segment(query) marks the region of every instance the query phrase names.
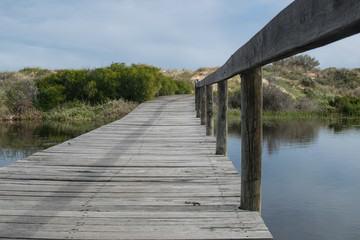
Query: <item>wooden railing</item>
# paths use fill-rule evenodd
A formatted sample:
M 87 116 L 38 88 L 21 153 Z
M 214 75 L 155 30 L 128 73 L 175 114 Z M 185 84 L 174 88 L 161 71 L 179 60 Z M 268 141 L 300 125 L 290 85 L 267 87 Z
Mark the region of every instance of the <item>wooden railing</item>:
M 224 65 L 201 81 L 196 81 L 195 93 L 197 117 L 201 117 L 201 124 L 206 124 L 207 134 L 212 135 L 214 131 L 212 121 L 212 84 L 218 84 L 217 135 L 216 154 L 227 155 L 226 143 L 227 135 L 227 101 L 228 95 L 227 80 L 240 73 L 241 78 L 241 133 L 242 137 L 241 170 L 241 209 L 261 212 L 261 172 L 262 138 L 262 80 L 261 67 L 272 62 L 331 43 L 360 32 L 360 0 L 295 0 L 272 20 L 260 31 L 230 57 Z

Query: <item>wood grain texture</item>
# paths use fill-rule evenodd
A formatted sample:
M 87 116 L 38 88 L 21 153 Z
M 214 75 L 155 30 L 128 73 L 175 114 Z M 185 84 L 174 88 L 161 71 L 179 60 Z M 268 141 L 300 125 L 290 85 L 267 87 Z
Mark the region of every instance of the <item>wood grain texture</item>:
M 226 80 L 218 83 L 218 98 L 217 113 L 216 134 L 217 132 L 216 141 L 216 154 L 218 155 L 222 155 L 226 156 L 227 154 L 227 142 L 228 126 L 227 122 L 228 104 L 228 81 Z
M 201 107 L 200 114 L 200 119 L 201 125 L 205 125 L 206 123 L 206 93 L 205 87 L 201 87 L 200 90 L 200 109 Z
M 272 62 L 334 42 L 360 32 L 360 1 L 356 0 L 296 0 L 283 10 L 252 38 L 232 55 L 224 65 L 201 81 L 196 84 L 202 86 L 216 83 L 230 78 L 246 70 L 262 66 Z
M 246 71 L 241 74 L 242 81 L 241 82 L 241 139 L 242 141 L 241 154 L 241 209 L 261 212 L 261 184 L 262 162 L 262 79 L 261 68 Z
M 215 155 L 215 138 L 205 135 L 205 128 L 195 116 L 193 95 L 180 96 L 164 97 L 139 105 L 134 111 L 122 119 L 28 157 L 0 169 L 0 239 L 167 239 L 272 239 L 271 235 L 258 213 L 238 209 L 240 202 L 240 177 L 227 157 Z
M 206 135 L 211 136 L 215 135 L 214 134 L 214 128 L 213 109 L 213 87 L 212 85 L 208 85 L 207 87 L 206 85 Z
M 199 81 L 195 80 L 195 103 L 196 117 L 199 118 L 201 113 L 200 110 L 201 112 L 200 105 L 200 88 L 196 87 L 196 86 L 198 82 Z

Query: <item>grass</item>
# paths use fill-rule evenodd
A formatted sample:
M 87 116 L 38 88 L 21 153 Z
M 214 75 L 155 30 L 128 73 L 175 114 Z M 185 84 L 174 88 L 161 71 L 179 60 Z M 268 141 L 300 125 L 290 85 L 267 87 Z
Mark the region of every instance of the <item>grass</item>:
M 288 112 L 280 112 L 264 111 L 263 114 L 263 119 L 268 120 L 278 120 L 282 119 L 286 120 L 305 119 L 335 119 L 344 118 L 346 117 L 336 113 L 326 114 L 319 113 L 315 112 L 302 112 L 298 111 Z M 228 120 L 231 121 L 240 121 L 241 119 L 241 110 L 237 108 L 229 108 L 228 111 Z M 216 119 L 217 115 L 217 110 L 215 106 L 214 108 L 214 119 Z
M 69 121 L 93 121 L 106 119 L 107 120 L 115 120 L 123 117 L 133 110 L 137 105 L 136 103 L 127 101 L 121 100 L 113 100 L 103 104 L 95 105 L 94 106 L 83 102 L 77 102 L 67 103 L 59 106 L 55 108 L 48 112 L 44 112 L 43 119 L 46 120 Z

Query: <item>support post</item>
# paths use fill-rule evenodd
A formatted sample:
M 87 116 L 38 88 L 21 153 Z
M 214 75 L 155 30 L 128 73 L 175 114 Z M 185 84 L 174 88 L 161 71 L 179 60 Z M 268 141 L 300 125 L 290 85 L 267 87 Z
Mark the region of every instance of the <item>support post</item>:
M 196 116 L 198 118 L 200 118 L 201 111 L 200 106 L 200 93 L 201 95 L 200 87 L 197 87 L 195 84 L 195 100 Z
M 262 79 L 261 68 L 257 68 L 241 72 L 241 137 L 242 141 L 241 162 L 241 209 L 261 212 L 261 183 L 262 161 Z
M 196 83 L 197 85 L 197 80 L 194 80 L 195 88 L 194 87 L 195 93 L 195 112 L 198 108 L 197 103 L 197 90 Z
M 208 85 L 207 87 L 206 85 L 206 135 L 211 136 L 215 135 L 214 134 L 214 129 L 213 110 L 213 87 L 212 85 Z
M 228 80 L 225 80 L 218 83 L 218 94 L 217 127 L 217 131 L 216 129 L 217 134 L 216 141 L 216 154 L 219 155 L 227 155 L 227 136 L 228 128 L 227 123 L 228 101 Z
M 205 125 L 206 117 L 206 99 L 205 86 L 204 86 L 200 88 L 201 90 L 200 89 L 201 94 L 199 95 L 201 95 L 200 100 L 200 105 L 201 111 L 200 109 L 201 115 L 201 125 Z

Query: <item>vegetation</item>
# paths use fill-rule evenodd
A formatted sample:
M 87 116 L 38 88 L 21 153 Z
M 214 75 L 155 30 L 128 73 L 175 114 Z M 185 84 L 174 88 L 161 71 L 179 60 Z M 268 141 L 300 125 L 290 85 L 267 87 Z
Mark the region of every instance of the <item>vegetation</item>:
M 169 76 L 164 75 L 161 69 L 152 66 L 144 65 L 135 65 L 127 66 L 123 63 L 114 63 L 109 66 L 104 68 L 73 70 L 60 70 L 54 71 L 37 68 L 25 68 L 15 73 L 0 73 L 0 118 L 5 119 L 37 119 L 41 118 L 63 120 L 92 120 L 102 118 L 111 118 L 120 117 L 132 110 L 137 104 L 152 99 L 158 96 L 176 94 L 188 94 L 192 92 L 190 84 L 186 81 L 180 79 L 176 80 Z
M 319 61 L 308 55 L 298 55 L 275 62 L 262 68 L 263 76 L 263 98 L 264 116 L 285 117 L 293 118 L 298 117 L 327 117 L 332 116 L 337 117 L 341 116 L 346 117 L 360 117 L 358 110 L 357 100 L 360 98 L 360 69 L 330 68 L 322 70 L 318 69 Z M 241 109 L 241 80 L 239 75 L 229 80 L 229 105 L 230 109 Z M 216 67 L 211 69 L 201 69 L 204 77 L 199 77 L 199 70 L 193 72 L 193 79 L 197 78 L 201 79 L 212 72 L 216 70 Z M 239 116 L 237 110 L 229 110 L 230 116 Z M 215 102 L 216 100 L 216 91 L 215 93 Z
M 164 95 L 191 93 L 194 89 L 194 79 L 200 80 L 218 68 L 200 68 L 196 71 L 184 70 L 164 70 L 151 66 L 138 64 L 127 66 L 123 63 L 114 63 L 107 67 L 92 69 L 70 70 L 49 70 L 37 68 L 25 68 L 17 72 L 6 72 L 0 73 L 0 119 L 52 119 L 65 120 L 72 119 L 91 120 L 103 118 L 117 118 L 134 108 L 136 104 Z M 322 70 L 318 69 L 319 61 L 307 55 L 297 55 L 263 67 L 263 99 L 264 115 L 271 115 L 280 117 L 315 116 L 333 116 L 360 117 L 360 69 L 330 68 Z M 241 106 L 241 81 L 240 76 L 236 76 L 229 81 L 229 107 L 234 110 L 232 116 L 239 116 L 239 110 Z M 216 100 L 216 84 L 215 86 L 215 102 Z
M 330 68 L 322 70 L 315 68 L 320 64 L 317 60 L 307 55 L 298 55 L 274 63 L 263 68 L 263 73 L 265 80 L 264 85 L 273 86 L 279 90 L 275 95 L 286 95 L 286 97 L 278 97 L 279 100 L 282 99 L 282 106 L 276 110 L 266 108 L 270 101 L 277 102 L 275 97 L 267 99 L 265 99 L 266 91 L 266 87 L 264 87 L 264 110 L 289 113 L 293 116 L 300 112 L 304 116 L 312 116 L 316 115 L 320 116 L 339 115 L 347 117 L 360 117 L 359 111 L 357 111 L 357 100 L 360 96 L 360 73 L 359 69 L 343 69 Z
M 135 65 L 127 66 L 124 64 L 115 63 L 106 68 L 99 68 L 92 70 L 60 70 L 46 77 L 35 80 L 39 90 L 38 107 L 45 111 L 52 109 L 62 103 L 75 101 L 75 100 L 87 102 L 93 105 L 102 103 L 117 99 L 123 99 L 140 103 L 152 99 L 156 96 L 167 95 L 181 93 L 191 93 L 191 87 L 183 81 L 176 81 L 162 74 L 160 69 L 151 66 L 143 65 Z
M 338 112 L 338 113 L 343 114 L 349 116 L 360 116 L 360 99 L 359 97 L 349 96 L 345 96 L 341 97 L 337 96 L 334 98 L 335 99 L 330 101 L 330 105 L 334 107 Z
M 318 66 L 320 65 L 319 61 L 314 58 L 310 56 L 305 54 L 306 55 L 298 55 L 294 56 L 284 59 L 278 61 L 273 63 L 274 67 L 275 66 L 285 67 L 294 71 L 302 70 L 307 71 L 313 70 Z

